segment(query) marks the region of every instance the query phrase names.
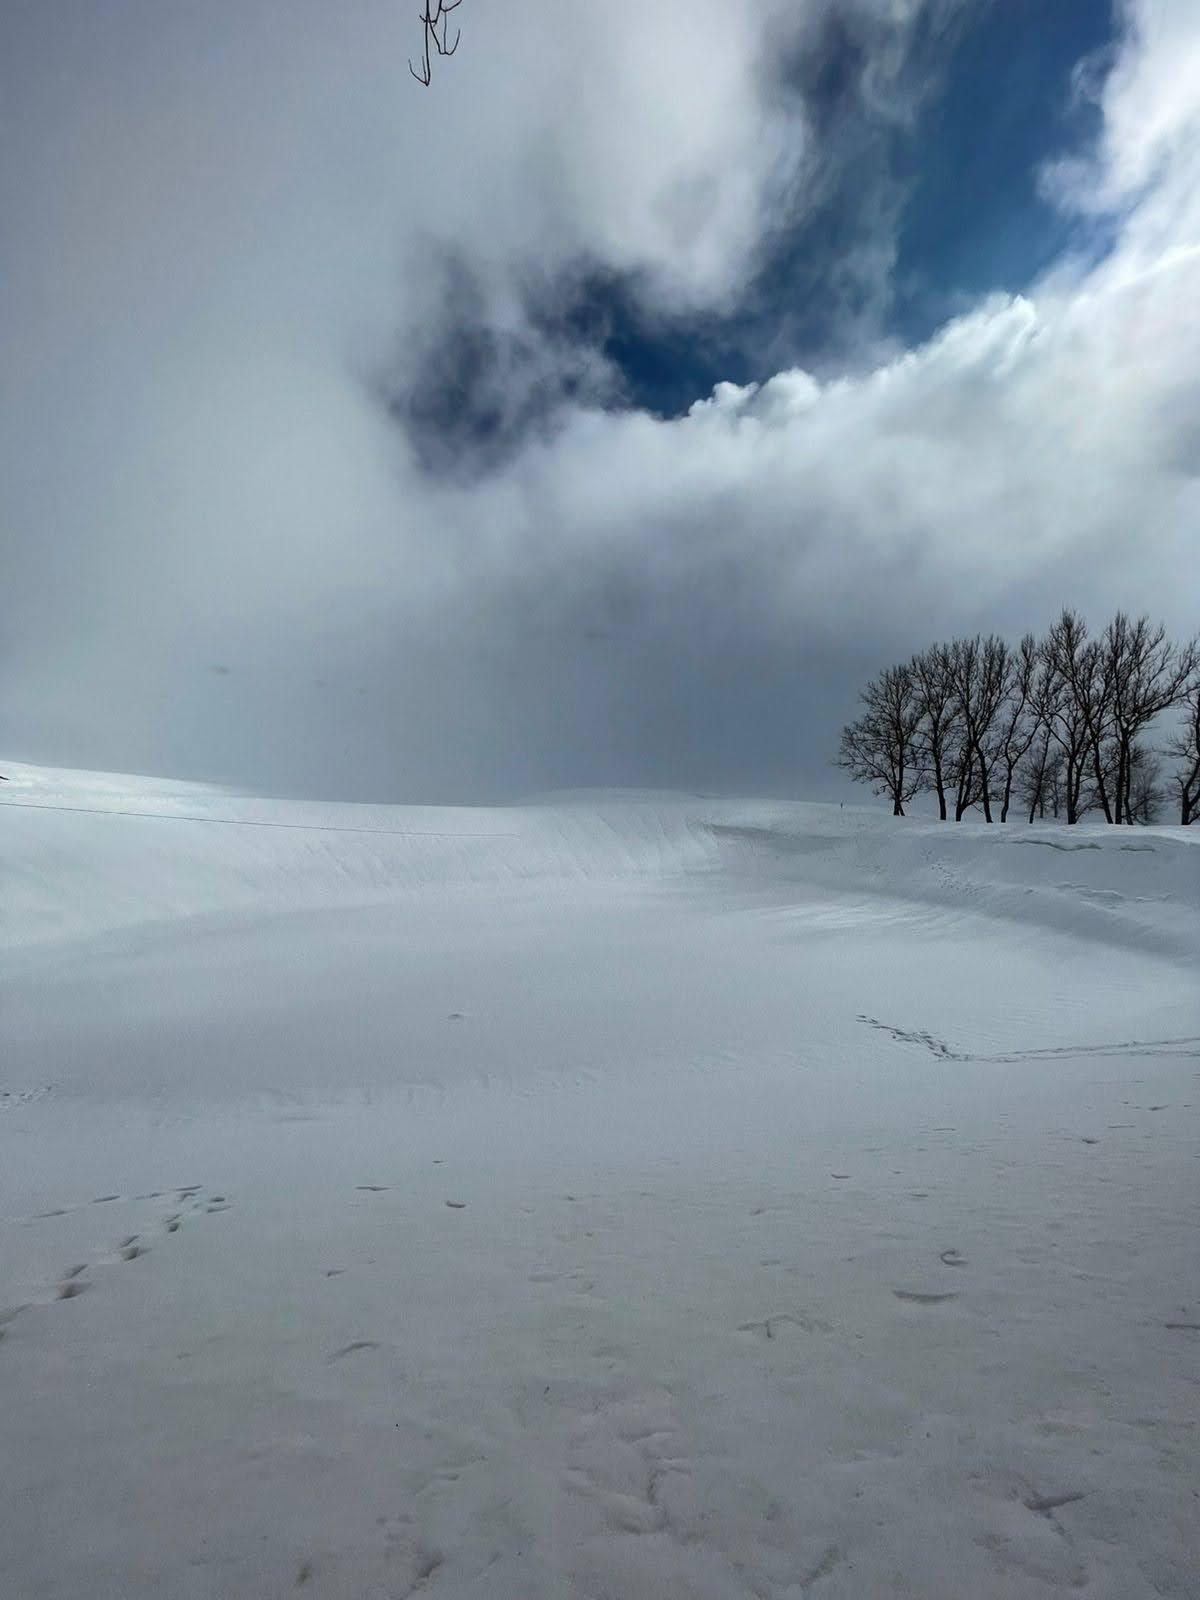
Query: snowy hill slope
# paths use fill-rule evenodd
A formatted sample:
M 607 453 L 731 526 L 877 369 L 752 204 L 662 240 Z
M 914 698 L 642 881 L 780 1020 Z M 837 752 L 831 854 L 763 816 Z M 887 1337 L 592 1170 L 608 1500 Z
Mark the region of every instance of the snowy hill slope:
M 873 809 L 668 796 L 586 796 L 546 805 L 486 809 L 284 802 L 240 797 L 202 786 L 10 766 L 11 782 L 3 792 L 8 913 L 0 937 L 14 947 L 122 926 L 213 913 L 379 903 L 403 891 L 452 890 L 533 880 L 668 880 L 724 871 L 742 883 L 825 885 L 842 897 L 848 888 L 1046 924 L 1087 937 L 1193 952 L 1200 905 L 1200 839 L 1190 830 L 967 824 L 952 828 L 921 821 L 894 822 Z
M 18 1595 L 150 1596 L 721 1597 L 1188 1595 L 1196 1566 L 1195 1373 L 1200 1305 L 1194 1272 L 1200 1082 L 1200 838 L 1176 829 L 942 826 L 851 808 L 668 796 L 590 796 L 491 810 L 310 804 L 248 799 L 200 786 L 11 766 L 0 796 L 0 1461 L 0 1538 Z

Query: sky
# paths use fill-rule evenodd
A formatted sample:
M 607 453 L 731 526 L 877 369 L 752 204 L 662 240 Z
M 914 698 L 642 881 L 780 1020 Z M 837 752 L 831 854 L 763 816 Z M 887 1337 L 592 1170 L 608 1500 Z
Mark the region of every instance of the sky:
M 462 0 L 460 48 L 423 89 L 408 76 L 420 29 L 401 0 L 7 0 L 0 13 L 0 753 L 10 759 L 205 779 L 259 792 L 363 799 L 487 802 L 600 785 L 829 796 L 842 790 L 829 762 L 865 678 L 931 640 L 960 632 L 1040 630 L 1065 603 L 1100 623 L 1117 607 L 1149 612 L 1186 636 L 1200 623 L 1200 7 L 1179 0 L 608 0 Z

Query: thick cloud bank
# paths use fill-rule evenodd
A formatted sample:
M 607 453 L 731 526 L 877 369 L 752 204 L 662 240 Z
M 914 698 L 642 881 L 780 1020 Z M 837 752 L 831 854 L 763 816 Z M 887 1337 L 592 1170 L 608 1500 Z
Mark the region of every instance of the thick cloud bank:
M 178 9 L 143 0 L 108 6 L 9 6 L 0 32 L 4 95 L 0 542 L 6 591 L 0 738 L 13 755 L 80 765 L 170 771 L 277 789 L 378 797 L 474 798 L 601 782 L 825 789 L 827 761 L 864 669 L 955 628 L 1040 626 L 1058 605 L 1147 608 L 1184 633 L 1197 626 L 1200 435 L 1200 18 L 1186 0 L 1146 0 L 1122 10 L 1116 50 L 1077 69 L 1074 93 L 1096 100 L 1099 134 L 1089 148 L 1047 154 L 1041 189 L 1095 243 L 1014 294 L 967 305 L 926 344 L 904 350 L 883 323 L 901 195 L 881 167 L 856 203 L 854 231 L 821 271 L 853 285 L 827 361 L 714 392 L 672 420 L 635 409 L 600 340 L 577 318 L 579 284 L 619 275 L 648 318 L 718 318 L 739 305 L 778 229 L 802 222 L 850 172 L 846 127 L 904 130 L 937 87 L 969 5 L 752 6 L 709 4 L 463 7 L 463 46 L 424 92 L 407 80 L 408 12 L 381 0 Z

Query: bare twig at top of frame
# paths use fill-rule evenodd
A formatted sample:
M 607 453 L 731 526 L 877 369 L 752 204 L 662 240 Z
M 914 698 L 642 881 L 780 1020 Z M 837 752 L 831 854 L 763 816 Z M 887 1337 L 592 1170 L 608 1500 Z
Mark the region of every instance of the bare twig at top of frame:
M 461 37 L 461 29 L 456 30 L 453 42 L 448 37 L 449 14 L 461 5 L 461 0 L 425 0 L 423 10 L 418 14 L 423 30 L 423 45 L 419 66 L 415 66 L 410 58 L 408 63 L 410 72 L 415 79 L 424 86 L 429 86 L 432 75 L 432 60 L 434 55 L 447 57 L 455 53 Z

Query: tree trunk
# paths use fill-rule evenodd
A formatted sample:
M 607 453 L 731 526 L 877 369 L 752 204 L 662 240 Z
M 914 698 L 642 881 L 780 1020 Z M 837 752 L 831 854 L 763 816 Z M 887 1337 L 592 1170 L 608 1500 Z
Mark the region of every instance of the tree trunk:
M 1099 743 L 1094 741 L 1092 746 L 1093 762 L 1093 767 L 1097 788 L 1097 792 L 1106 822 L 1112 824 L 1113 818 L 1106 787 L 1104 782 Z
M 1011 765 L 1007 765 L 1000 821 L 1006 823 L 1008 819 L 1014 775 L 1014 769 Z
M 1126 782 L 1125 784 L 1125 749 L 1122 741 L 1118 748 L 1117 769 L 1114 788 L 1113 821 L 1117 826 L 1124 822 Z
M 961 822 L 966 811 L 970 807 L 971 801 L 969 774 L 970 769 L 968 765 L 967 773 L 960 775 L 957 788 L 955 814 L 955 822 Z
M 980 747 L 977 751 L 979 763 L 982 794 L 982 799 L 985 821 L 991 825 L 993 821 L 990 802 L 989 785 L 989 776 L 981 747 Z

